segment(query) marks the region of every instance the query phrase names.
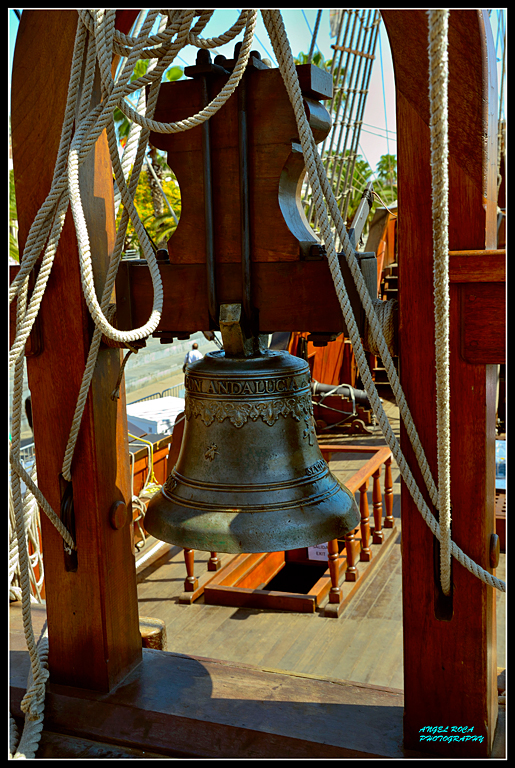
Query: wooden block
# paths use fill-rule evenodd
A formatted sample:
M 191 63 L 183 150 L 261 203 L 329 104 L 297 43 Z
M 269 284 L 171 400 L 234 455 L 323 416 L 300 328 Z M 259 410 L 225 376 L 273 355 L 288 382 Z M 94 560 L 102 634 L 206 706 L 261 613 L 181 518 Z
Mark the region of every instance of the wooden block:
M 152 648 L 158 650 L 167 651 L 166 630 L 166 625 L 164 621 L 160 619 L 139 616 L 139 626 L 142 639 L 142 646 L 145 648 Z
M 503 248 L 498 250 L 470 251 L 449 251 L 449 282 L 466 283 L 506 282 L 506 252 Z
M 238 587 L 256 588 L 262 584 L 268 584 L 272 579 L 285 565 L 285 552 L 270 553 L 253 568 L 247 575 L 237 582 Z
M 204 591 L 205 603 L 211 604 L 250 608 L 272 608 L 278 610 L 285 610 L 312 613 L 316 608 L 316 598 L 310 595 L 305 595 L 264 590 L 233 587 L 219 585 L 213 586 L 209 585 Z

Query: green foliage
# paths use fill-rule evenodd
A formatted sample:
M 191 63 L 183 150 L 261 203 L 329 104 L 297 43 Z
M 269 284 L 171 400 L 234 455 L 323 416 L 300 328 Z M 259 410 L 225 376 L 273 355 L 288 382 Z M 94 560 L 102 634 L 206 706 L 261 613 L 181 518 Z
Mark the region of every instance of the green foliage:
M 172 215 L 168 211 L 159 217 L 155 217 L 152 194 L 147 172 L 143 169 L 141 174 L 134 201 L 137 212 L 148 234 L 156 248 L 162 247 L 165 242 L 171 237 L 177 225 Z M 181 198 L 179 186 L 169 168 L 168 174 L 161 183 L 164 192 L 178 219 L 180 218 L 181 206 Z M 134 249 L 140 249 L 138 238 L 131 221 L 128 226 L 125 242 L 125 250 Z M 117 221 L 117 227 L 121 216 L 122 206 L 120 206 Z
M 165 213 L 156 217 L 154 209 L 154 200 L 147 167 L 144 163 L 134 201 L 139 216 L 151 240 L 156 248 L 162 247 L 171 236 L 177 225 L 175 219 L 165 203 Z M 150 160 L 160 179 L 161 186 L 177 218 L 180 218 L 181 204 L 180 189 L 162 154 L 153 147 L 150 156 Z M 123 146 L 128 137 L 130 122 L 119 109 L 115 109 L 114 116 L 119 141 Z M 125 250 L 134 249 L 140 249 L 139 241 L 131 221 L 128 226 L 125 242 Z M 170 66 L 163 75 L 163 81 L 177 81 L 183 76 L 183 69 L 178 66 Z M 149 60 L 139 60 L 134 69 L 131 82 L 145 74 L 148 68 Z M 116 225 L 118 225 L 121 216 L 121 207 Z M 132 97 L 137 100 L 139 91 Z
M 17 239 L 14 233 L 17 228 L 17 212 L 14 179 L 14 172 L 11 168 L 9 172 L 9 254 L 15 261 L 19 262 L 19 251 Z
M 311 62 L 312 63 L 320 68 L 330 72 L 332 60 L 326 60 L 322 53 L 319 50 L 312 55 Z M 308 54 L 301 52 L 294 59 L 295 64 L 304 64 L 308 63 Z
M 345 155 L 332 156 L 330 160 L 324 159 L 327 175 L 341 210 L 344 197 L 349 191 L 346 219 L 346 225 L 349 226 L 361 199 L 366 184 L 372 181 L 374 189 L 387 205 L 397 199 L 397 161 L 394 155 L 386 154 L 381 156 L 375 172 L 361 155 L 356 156 L 353 173 L 351 180 L 347 176 L 347 170 L 349 150 L 345 150 Z M 344 73 L 335 71 L 333 75 L 333 88 L 335 93 L 339 94 L 332 105 L 333 121 L 337 113 L 341 116 L 341 103 L 347 97 L 341 88 L 343 83 Z M 326 60 L 322 53 L 318 51 L 312 56 L 312 63 L 324 70 L 330 72 L 333 60 Z M 301 51 L 295 59 L 295 64 L 304 64 L 308 62 L 308 54 Z M 303 200 L 307 209 L 311 203 L 311 195 L 309 191 Z M 383 204 L 375 199 L 369 219 L 371 221 L 375 208 Z M 328 110 L 330 101 L 325 103 Z

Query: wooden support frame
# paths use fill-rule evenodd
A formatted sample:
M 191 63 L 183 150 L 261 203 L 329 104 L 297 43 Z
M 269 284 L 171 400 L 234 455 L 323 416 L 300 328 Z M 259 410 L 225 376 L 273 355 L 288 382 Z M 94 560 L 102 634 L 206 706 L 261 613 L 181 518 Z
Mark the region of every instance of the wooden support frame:
M 406 747 L 420 746 L 420 728 L 437 725 L 450 728 L 467 724 L 484 741 L 463 743 L 424 742 L 424 750 L 444 757 L 483 757 L 490 754 L 497 718 L 495 592 L 452 560 L 452 604 L 443 602 L 435 569 L 436 543 L 404 485 L 402 489 L 404 656 L 405 701 L 404 734 Z M 399 348 L 401 382 L 434 477 L 437 476 L 436 445 L 432 239 L 427 36 L 427 13 L 422 10 L 387 10 L 382 12 L 390 41 L 395 71 L 397 102 L 399 220 L 398 224 L 400 317 Z M 496 109 L 495 60 L 488 20 L 477 10 L 451 10 L 449 24 L 449 249 L 454 252 L 468 250 L 484 251 L 496 249 Z M 490 572 L 490 537 L 494 530 L 495 367 L 480 358 L 463 360 L 460 327 L 460 287 L 454 266 L 469 260 L 464 255 L 451 257 L 451 486 L 453 539 L 470 557 Z M 404 427 L 400 442 L 411 467 L 417 463 Z M 425 487 L 419 471 L 414 472 L 421 488 Z
M 107 523 L 110 504 L 128 496 L 124 395 L 115 408 L 105 400 L 118 376 L 120 352 L 103 349 L 84 417 L 74 473 L 74 494 L 77 505 L 77 535 L 85 578 L 64 572 L 61 539 L 45 520 L 43 533 L 49 592 L 47 601 L 51 673 L 50 721 L 57 730 L 75 727 L 74 714 L 94 701 L 97 712 L 110 713 L 102 697 L 130 672 L 134 691 L 150 684 L 151 666 L 142 665 L 133 562 L 126 528 L 112 532 Z M 453 562 L 453 613 L 449 622 L 436 618 L 439 597 L 433 562 L 433 538 L 403 489 L 403 550 L 405 663 L 404 746 L 419 746 L 419 728 L 434 724 L 471 725 L 486 732 L 483 743 L 454 744 L 424 743 L 424 749 L 446 757 L 483 757 L 490 754 L 497 716 L 495 648 L 495 592 Z M 432 363 L 432 319 L 427 96 L 427 23 L 424 11 L 384 10 L 383 15 L 390 38 L 396 74 L 399 151 L 399 246 L 402 253 L 400 325 L 401 378 L 433 472 L 436 468 Z M 451 188 L 450 247 L 454 250 L 495 250 L 495 108 L 494 61 L 483 14 L 475 10 L 451 10 L 450 41 Z M 73 41 L 76 11 L 24 11 L 14 62 L 12 113 L 13 154 L 19 206 L 20 246 L 49 186 L 57 147 Z M 69 216 L 40 316 L 42 352 L 29 363 L 40 487 L 55 509 L 60 507 L 58 475 L 92 328 L 80 289 L 74 229 Z M 495 404 L 494 366 L 462 359 L 458 288 L 451 285 L 452 391 L 462 396 L 452 402 L 452 466 L 460 468 L 453 485 L 453 537 L 474 560 L 489 569 L 489 537 L 493 531 Z M 87 202 L 98 234 L 97 269 L 102 272 L 112 241 L 113 223 L 107 214 L 109 159 L 101 138 L 88 171 L 92 180 Z M 207 754 L 222 731 L 228 745 L 234 733 L 211 722 L 201 755 Z M 180 734 L 182 715 L 153 711 L 162 735 L 171 719 Z M 163 654 L 155 681 L 174 668 L 172 655 Z M 105 722 L 101 717 L 87 733 L 105 738 Z M 350 704 L 374 702 L 353 689 Z M 405 432 L 401 441 L 412 466 L 416 465 Z M 349 749 L 327 756 L 367 756 L 363 751 Z M 26 669 L 12 690 L 15 700 L 25 684 Z M 124 714 L 122 689 L 114 706 Z M 275 743 L 264 729 L 266 746 Z M 476 514 L 470 514 L 471 488 Z M 148 652 L 145 657 L 153 662 L 158 652 Z M 371 733 L 362 719 L 356 726 Z M 373 754 L 389 754 L 380 746 Z M 416 296 L 417 315 L 411 311 Z M 61 350 L 74 350 L 66 358 Z
M 49 644 L 49 667 L 52 681 L 102 691 L 111 690 L 141 659 L 141 638 L 139 630 L 135 570 L 128 524 L 116 529 L 110 524 L 110 509 L 119 501 L 130 507 L 130 493 L 125 393 L 116 401 L 110 399 L 120 369 L 121 349 L 101 348 L 87 401 L 72 469 L 78 568 L 76 572 L 66 571 L 61 537 L 43 514 L 41 518 L 45 565 Z M 55 511 L 60 512 L 61 498 L 60 471 L 93 329 L 82 291 L 76 236 L 72 218 L 68 212 L 53 268 L 38 317 L 42 348 L 40 354 L 27 359 L 39 487 Z M 12 98 L 12 127 L 13 161 L 18 206 L 20 253 L 24 246 L 28 231 L 50 188 L 64 112 L 78 13 L 72 9 L 23 11 L 13 63 Z M 89 227 L 97 289 L 102 285 L 115 235 L 112 175 L 106 136 L 102 135 L 81 171 L 84 187 L 84 208 Z

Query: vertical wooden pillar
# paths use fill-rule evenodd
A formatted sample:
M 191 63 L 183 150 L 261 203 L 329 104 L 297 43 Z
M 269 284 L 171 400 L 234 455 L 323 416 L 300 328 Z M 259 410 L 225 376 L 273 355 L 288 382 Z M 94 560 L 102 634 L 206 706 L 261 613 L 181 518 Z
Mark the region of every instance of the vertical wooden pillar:
M 444 599 L 439 587 L 436 543 L 403 484 L 402 495 L 404 662 L 405 707 L 404 720 L 405 746 L 449 758 L 486 756 L 490 752 L 497 720 L 495 609 L 495 592 L 452 559 L 452 599 Z M 431 189 L 427 42 L 428 24 L 426 11 L 382 11 L 393 53 L 397 96 L 400 318 L 400 373 L 404 391 L 435 479 L 437 475 L 435 394 Z M 449 30 L 450 250 L 493 248 L 495 189 L 492 185 L 492 163 L 496 155 L 496 126 L 492 124 L 490 111 L 495 105 L 495 84 L 491 77 L 495 63 L 481 10 L 451 10 Z M 495 366 L 466 363 L 460 355 L 460 287 L 451 284 L 451 488 L 453 540 L 475 561 L 490 572 L 489 547 L 494 521 Z M 447 728 L 443 735 L 453 735 L 452 728 L 468 727 L 470 735 L 483 737 L 483 741 L 420 741 L 420 729 L 430 726 Z M 412 469 L 417 465 L 406 431 L 402 428 L 401 443 Z M 419 471 L 414 472 L 421 488 L 425 487 Z
M 81 425 L 72 470 L 78 567 L 76 572 L 65 571 L 62 539 L 42 513 L 42 533 L 47 599 L 50 681 L 102 691 L 110 690 L 141 660 L 141 638 L 139 630 L 134 556 L 131 549 L 130 523 L 116 530 L 110 525 L 109 514 L 113 504 L 120 501 L 130 505 L 130 485 L 124 389 L 119 400 L 111 400 L 120 367 L 121 350 L 101 348 Z M 82 295 L 76 235 L 69 210 L 40 313 L 43 353 L 28 360 L 29 385 L 31 392 L 39 487 L 57 513 L 60 509 L 61 495 L 59 475 L 94 326 Z M 12 132 L 14 169 L 19 217 L 21 252 L 33 219 L 49 191 L 60 136 L 77 21 L 77 11 L 26 11 L 22 15 L 14 58 L 12 89 Z M 80 172 L 84 184 L 84 207 L 90 233 L 98 296 L 115 236 L 111 162 L 104 133 Z

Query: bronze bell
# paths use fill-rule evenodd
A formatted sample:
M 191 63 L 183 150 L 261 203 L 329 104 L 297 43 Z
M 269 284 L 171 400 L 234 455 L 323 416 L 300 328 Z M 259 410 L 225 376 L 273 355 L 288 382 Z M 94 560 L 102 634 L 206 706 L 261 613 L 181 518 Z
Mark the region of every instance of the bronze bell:
M 234 344 L 229 331 L 221 324 L 225 350 L 213 351 L 188 367 L 185 379 L 185 426 L 181 450 L 175 466 L 161 490 L 150 500 L 144 526 L 156 538 L 185 548 L 230 553 L 272 552 L 310 546 L 342 537 L 359 524 L 360 516 L 353 495 L 332 475 L 318 447 L 312 411 L 309 367 L 306 361 L 284 352 L 255 347 L 242 356 L 242 344 Z

